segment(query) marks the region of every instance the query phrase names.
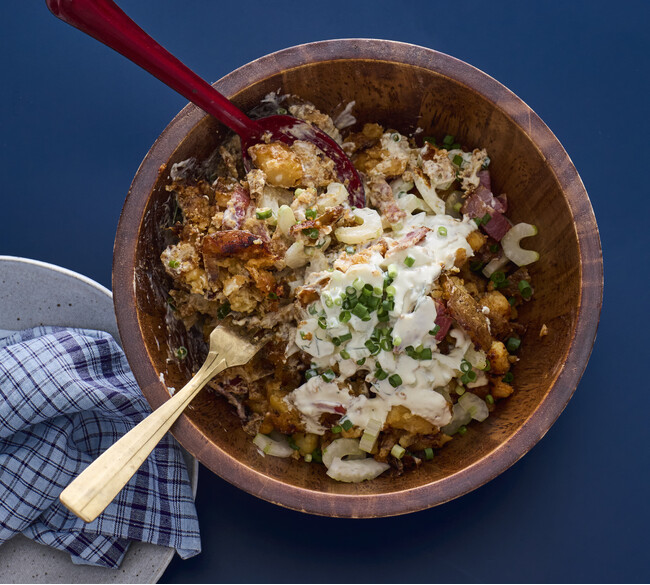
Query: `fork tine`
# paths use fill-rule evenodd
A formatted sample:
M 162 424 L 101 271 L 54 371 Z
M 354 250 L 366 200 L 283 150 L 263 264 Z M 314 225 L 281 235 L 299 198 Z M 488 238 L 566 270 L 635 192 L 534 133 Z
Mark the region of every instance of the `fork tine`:
M 264 343 L 260 342 L 254 344 L 243 338 L 234 331 L 219 325 L 212 332 L 210 336 L 210 346 L 209 351 L 221 354 L 223 353 L 229 367 L 245 364 L 257 353 Z

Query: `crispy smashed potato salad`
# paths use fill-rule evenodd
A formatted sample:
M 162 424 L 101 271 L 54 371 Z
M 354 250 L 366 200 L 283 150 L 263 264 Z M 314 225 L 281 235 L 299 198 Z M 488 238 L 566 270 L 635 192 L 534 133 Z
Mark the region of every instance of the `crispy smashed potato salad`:
M 520 248 L 519 241 L 538 232 L 532 224 L 509 222 L 507 196 L 493 194 L 486 150 L 466 150 L 451 136 L 417 139 L 373 123 L 355 127 L 351 104 L 335 119 L 290 96 L 267 96 L 266 106 L 316 125 L 341 144 L 359 171 L 365 187 L 367 208 L 350 207 L 346 186 L 338 182 L 332 161 L 310 143 L 299 141 L 290 146 L 276 142 L 256 145 L 248 151 L 256 169 L 244 172 L 238 138 L 230 138 L 207 162 L 188 160 L 173 166 L 169 187 L 178 203 L 170 229 L 176 240 L 160 256 L 173 284 L 169 294 L 170 310 L 190 328 L 197 327 L 206 339 L 219 323 L 232 324 L 252 334 L 271 334 L 271 340 L 249 365 L 228 369 L 208 384 L 233 406 L 260 453 L 324 464 L 330 478 L 348 483 L 373 479 L 391 468 L 396 475 L 434 458 L 436 451 L 456 436 L 466 434 L 469 423 L 486 420 L 498 401 L 514 393 L 512 371 L 524 328 L 517 320 L 517 308 L 534 294 L 526 265 L 539 259 L 536 252 Z M 187 356 L 186 348 L 176 348 L 177 359 Z

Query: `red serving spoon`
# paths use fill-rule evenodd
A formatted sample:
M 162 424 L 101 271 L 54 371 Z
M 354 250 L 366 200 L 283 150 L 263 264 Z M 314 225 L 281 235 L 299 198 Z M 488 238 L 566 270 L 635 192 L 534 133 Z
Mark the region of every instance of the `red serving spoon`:
M 242 142 L 242 155 L 249 166 L 248 147 L 264 141 L 264 136 L 270 134 L 271 141 L 280 141 L 290 145 L 297 140 L 310 141 L 333 160 L 339 180 L 348 187 L 350 205 L 358 207 L 365 207 L 365 194 L 359 175 L 348 157 L 335 141 L 319 129 L 303 121 L 289 115 L 275 115 L 255 120 L 250 118 L 156 42 L 127 16 L 112 0 L 46 0 L 47 7 L 57 17 L 115 50 L 153 75 L 238 134 Z

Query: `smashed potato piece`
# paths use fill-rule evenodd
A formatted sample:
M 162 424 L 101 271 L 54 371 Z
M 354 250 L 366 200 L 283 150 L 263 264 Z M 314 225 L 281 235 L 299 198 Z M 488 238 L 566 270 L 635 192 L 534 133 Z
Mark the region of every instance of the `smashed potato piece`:
M 403 429 L 411 433 L 416 434 L 427 435 L 436 433 L 438 429 L 430 422 L 418 415 L 412 414 L 409 409 L 401 405 L 394 405 L 391 409 L 386 418 L 386 423 L 389 427 Z
M 302 182 L 303 176 L 303 170 L 299 157 L 285 144 L 278 142 L 274 142 L 267 144 L 256 144 L 249 148 L 249 153 L 253 162 L 256 167 L 264 172 L 266 176 L 267 183 L 273 186 L 285 188 L 295 188 Z
M 510 368 L 510 363 L 508 359 L 509 355 L 505 346 L 501 341 L 494 341 L 490 349 L 486 354 L 490 364 L 491 372 L 498 375 L 502 375 L 508 372 Z

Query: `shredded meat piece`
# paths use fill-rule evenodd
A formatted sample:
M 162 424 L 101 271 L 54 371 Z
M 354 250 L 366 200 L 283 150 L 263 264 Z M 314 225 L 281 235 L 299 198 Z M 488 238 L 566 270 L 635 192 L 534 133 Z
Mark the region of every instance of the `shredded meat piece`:
M 227 204 L 226 209 L 224 212 L 222 222 L 222 229 L 227 230 L 240 229 L 246 217 L 247 211 L 251 201 L 248 191 L 244 189 L 241 185 L 238 185 L 232 190 L 230 199 Z
M 486 352 L 490 350 L 493 341 L 489 327 L 489 322 L 476 301 L 459 281 L 448 278 L 444 278 L 442 284 L 445 295 L 448 297 L 447 308 L 451 315 L 461 328 L 467 331 L 473 343 L 478 346 Z
M 385 216 L 389 223 L 393 224 L 402 220 L 406 217 L 406 213 L 398 206 L 391 187 L 383 178 L 373 178 L 367 184 L 366 194 L 371 205 L 378 209 L 381 215 Z

